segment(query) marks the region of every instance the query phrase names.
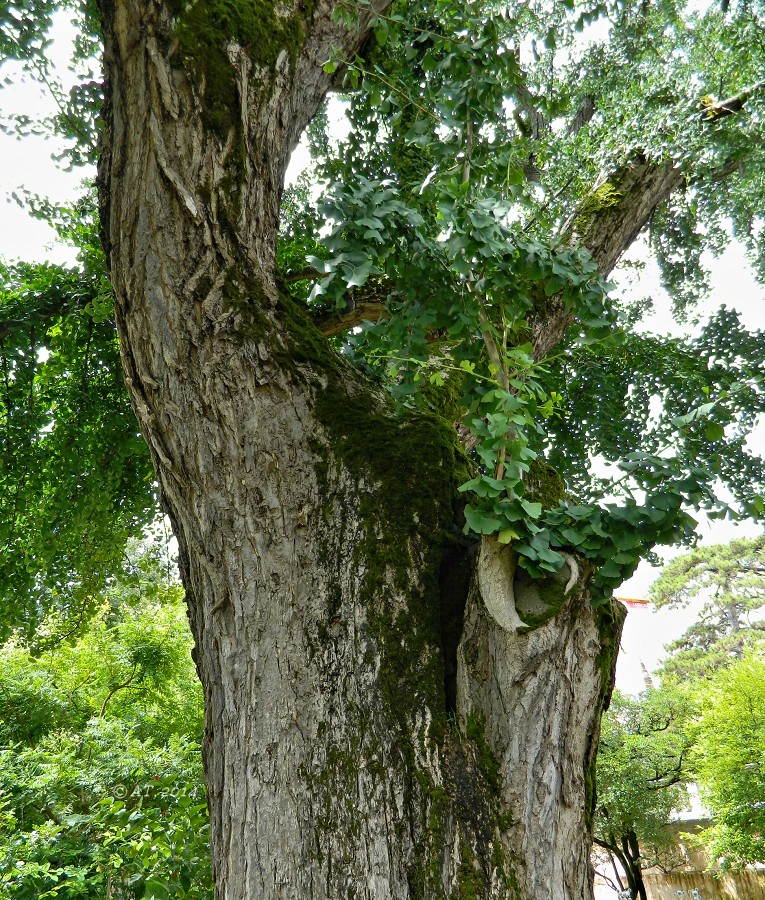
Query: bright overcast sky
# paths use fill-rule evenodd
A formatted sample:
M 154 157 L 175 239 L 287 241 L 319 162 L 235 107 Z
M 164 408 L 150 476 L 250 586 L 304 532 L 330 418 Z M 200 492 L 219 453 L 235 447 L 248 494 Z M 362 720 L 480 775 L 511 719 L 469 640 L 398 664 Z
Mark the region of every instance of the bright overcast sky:
M 95 174 L 92 170 L 65 171 L 50 157 L 61 150 L 61 143 L 35 136 L 20 139 L 0 133 L 0 209 L 3 213 L 0 234 L 0 255 L 5 259 L 44 260 L 65 263 L 73 261 L 73 249 L 54 243 L 54 233 L 45 223 L 31 219 L 11 198 L 13 193 L 24 189 L 59 202 L 78 196 L 83 179 L 92 179 Z M 628 615 L 616 683 L 624 690 L 637 694 L 643 687 L 641 662 L 654 671 L 662 655 L 663 645 L 681 634 L 693 620 L 693 610 L 669 611 L 634 610 Z M 733 243 L 713 265 L 712 290 L 698 311 L 704 316 L 723 305 L 738 309 L 749 329 L 765 329 L 765 289 L 756 283 L 739 246 Z M 21 80 L 18 66 L 5 64 L 1 72 L 13 83 L 0 91 L 0 107 L 5 113 L 16 112 L 50 114 L 55 110 L 55 103 L 49 93 L 34 82 Z M 666 332 L 675 330 L 667 297 L 661 288 L 657 266 L 648 260 L 637 281 L 631 269 L 621 277 L 622 288 L 654 299 L 654 313 L 646 325 L 646 330 Z M 701 524 L 701 542 L 710 544 L 762 533 L 758 526 L 715 522 Z M 64 16 L 60 15 L 50 56 L 58 65 L 65 84 L 71 77 L 65 70 L 73 29 Z M 644 597 L 658 571 L 644 563 L 632 578 L 616 593 L 626 597 Z M 754 437 L 753 447 L 765 453 L 765 436 L 762 432 Z M 638 248 L 637 252 L 644 259 L 645 250 Z

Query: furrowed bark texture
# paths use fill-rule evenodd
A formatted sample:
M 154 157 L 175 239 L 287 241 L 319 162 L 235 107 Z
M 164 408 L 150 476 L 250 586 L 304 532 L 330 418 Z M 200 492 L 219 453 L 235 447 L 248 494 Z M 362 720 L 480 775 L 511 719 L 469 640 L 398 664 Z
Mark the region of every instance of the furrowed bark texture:
M 280 191 L 289 154 L 330 83 L 321 66 L 336 48 L 351 55 L 366 37 L 370 7 L 351 31 L 333 21 L 327 0 L 275 10 L 269 2 L 241 2 L 251 21 L 231 16 L 232 4 L 102 0 L 107 71 L 106 140 L 99 173 L 104 241 L 110 260 L 126 380 L 175 530 L 206 705 L 205 759 L 216 897 L 231 900 L 282 898 L 591 898 L 589 842 L 593 763 L 600 713 L 609 693 L 621 620 L 613 611 L 595 615 L 587 602 L 587 574 L 572 560 L 566 580 L 528 584 L 515 570 L 512 552 L 486 540 L 476 556 L 449 534 L 458 456 L 451 431 L 432 419 L 395 420 L 374 388 L 346 367 L 278 289 L 274 262 Z M 565 327 L 551 303 L 547 326 L 537 323 L 538 352 Z M 516 607 L 537 618 L 533 630 L 517 629 Z
M 649 221 L 655 209 L 685 182 L 683 175 L 671 161 L 661 164 L 651 162 L 641 155 L 637 155 L 618 172 L 601 176 L 564 229 L 564 239 L 570 244 L 587 248 L 604 277 L 608 276 L 619 260 Z M 557 302 L 553 302 L 531 324 L 536 359 L 544 359 L 560 341 L 573 322 L 573 317 Z
M 460 720 L 467 722 L 477 715 L 485 724 L 485 738 L 498 758 L 503 797 L 510 819 L 505 837 L 511 855 L 519 848 L 532 848 L 517 861 L 516 872 L 521 897 L 592 898 L 590 826 L 594 812 L 594 766 L 601 715 L 608 700 L 624 615 L 621 606 L 597 613 L 590 610 L 585 584 L 573 558 L 557 577 L 533 581 L 514 567 L 508 549 L 485 541 L 478 564 L 477 578 L 469 596 L 459 656 L 458 703 Z M 533 628 L 514 631 L 503 626 L 503 613 L 511 603 L 527 617 L 548 618 Z

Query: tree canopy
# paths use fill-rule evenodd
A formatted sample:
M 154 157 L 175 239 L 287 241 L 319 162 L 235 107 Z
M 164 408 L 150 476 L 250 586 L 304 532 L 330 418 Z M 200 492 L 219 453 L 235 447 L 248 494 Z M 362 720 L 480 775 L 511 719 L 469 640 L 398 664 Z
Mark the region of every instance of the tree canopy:
M 765 603 L 765 568 L 763 561 L 765 538 L 734 540 L 728 544 L 697 548 L 677 558 L 664 567 L 658 579 L 651 587 L 650 597 L 657 608 L 686 606 L 696 598 L 704 601 L 696 620 L 682 636 L 668 645 L 669 655 L 662 667 L 663 676 L 680 681 L 702 678 L 742 657 L 746 648 L 762 642 L 764 626 L 760 614 Z
M 699 10 L 678 2 L 639 4 L 401 5 L 377 17 L 374 39 L 359 56 L 326 61 L 344 95 L 351 134 L 338 145 L 327 134 L 321 115 L 312 128 L 316 175 L 325 185 L 321 200 L 295 190 L 283 208 L 281 266 L 302 312 L 340 337 L 342 353 L 383 383 L 402 407 L 448 408 L 466 436 L 475 465 L 464 485 L 466 529 L 511 542 L 532 575 L 555 570 L 571 547 L 596 565 L 603 597 L 658 543 L 692 539 L 694 513 L 760 515 L 765 471 L 745 440 L 762 409 L 762 335 L 747 332 L 734 311 L 722 308 L 693 338 L 670 338 L 635 329 L 645 308 L 607 291 L 602 278 L 634 239 L 629 224 L 616 254 L 606 249 L 603 220 L 634 217 L 633 180 L 670 178 L 650 217 L 651 243 L 678 311 L 686 315 L 706 289 L 708 257 L 728 242 L 727 219 L 759 272 L 764 255 L 757 211 L 762 192 L 762 17 L 758 4 L 707 5 Z M 4 486 L 17 502 L 4 508 L 4 601 L 33 630 L 40 606 L 79 609 L 114 564 L 113 550 L 142 528 L 155 509 L 147 463 L 122 390 L 102 258 L 94 243 L 93 209 L 85 200 L 75 211 L 36 207 L 82 246 L 81 264 L 71 271 L 18 265 L 3 269 Z M 47 78 L 45 44 L 51 9 L 12 3 L 3 5 L 5 51 Z M 50 125 L 79 136 L 78 153 L 88 153 L 98 82 L 90 79 L 61 102 L 61 116 Z M 96 19 L 90 6 L 70 5 L 83 24 L 80 64 L 94 51 Z M 537 329 L 554 306 L 563 341 L 552 356 L 539 343 Z M 537 463 L 542 457 L 562 476 L 570 499 L 562 501 Z M 315 282 L 309 297 L 300 277 Z
M 121 570 L 123 547 L 156 517 L 156 500 L 150 462 L 125 390 L 113 320 L 111 291 L 94 229 L 92 204 L 85 200 L 74 209 L 58 212 L 46 206 L 62 234 L 77 244 L 80 264 L 72 268 L 26 263 L 4 264 L 0 270 L 0 362 L 3 384 L 0 424 L 3 436 L 0 452 L 0 483 L 4 499 L 0 521 L 0 617 L 2 634 L 15 627 L 31 638 L 43 622 L 58 633 L 73 631 L 93 609 L 106 578 Z

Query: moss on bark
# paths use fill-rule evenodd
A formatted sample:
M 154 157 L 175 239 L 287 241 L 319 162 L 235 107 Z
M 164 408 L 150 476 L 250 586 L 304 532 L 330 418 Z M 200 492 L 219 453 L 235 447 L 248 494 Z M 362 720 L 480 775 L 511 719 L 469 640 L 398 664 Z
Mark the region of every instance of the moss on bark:
M 173 12 L 175 19 L 175 33 L 180 53 L 189 65 L 195 66 L 203 77 L 204 89 L 204 114 L 208 127 L 224 140 L 239 120 L 239 105 L 235 71 L 229 58 L 228 45 L 236 44 L 245 49 L 258 75 L 264 70 L 273 71 L 281 53 L 286 51 L 293 66 L 304 38 L 303 20 L 311 13 L 309 8 L 288 16 L 278 15 L 276 4 L 267 0 L 196 0 L 192 2 L 173 0 Z
M 623 605 L 612 599 L 608 604 L 594 610 L 600 642 L 599 650 L 596 662 L 600 672 L 601 684 L 601 715 L 608 709 L 614 685 L 616 664 L 622 631 L 627 612 Z M 588 830 L 592 834 L 597 799 L 596 770 L 597 742 L 599 738 L 599 723 L 585 766 L 585 823 Z
M 622 195 L 614 181 L 606 181 L 584 199 L 580 205 L 573 223 L 575 232 L 580 235 L 584 234 L 594 219 L 600 211 L 606 208 L 617 206 L 622 199 Z

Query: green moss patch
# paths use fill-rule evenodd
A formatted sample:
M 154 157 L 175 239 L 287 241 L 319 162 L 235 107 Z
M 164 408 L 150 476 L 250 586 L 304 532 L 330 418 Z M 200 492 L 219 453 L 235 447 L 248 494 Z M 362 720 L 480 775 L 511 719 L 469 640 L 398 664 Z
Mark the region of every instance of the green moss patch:
M 574 224 L 576 230 L 580 235 L 586 231 L 596 214 L 605 208 L 617 206 L 622 199 L 622 195 L 613 181 L 606 181 L 583 200 L 575 217 Z
M 238 93 L 234 70 L 228 57 L 227 44 L 235 43 L 243 47 L 256 68 L 273 70 L 280 52 L 286 49 L 293 64 L 303 40 L 302 16 L 283 17 L 276 14 L 276 5 L 268 0 L 174 0 L 173 11 L 176 18 L 175 34 L 182 56 L 203 75 L 205 84 L 204 112 L 208 125 L 224 139 L 239 120 Z

